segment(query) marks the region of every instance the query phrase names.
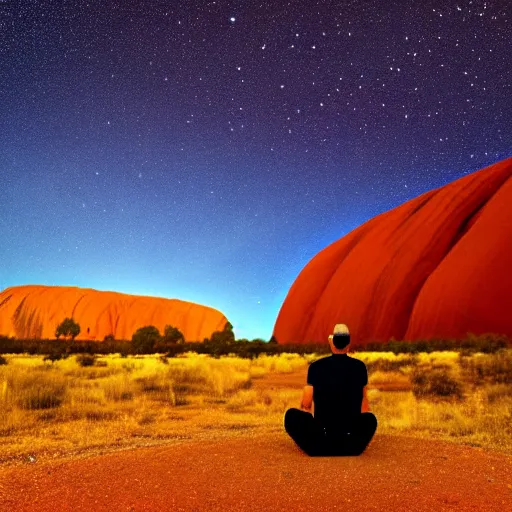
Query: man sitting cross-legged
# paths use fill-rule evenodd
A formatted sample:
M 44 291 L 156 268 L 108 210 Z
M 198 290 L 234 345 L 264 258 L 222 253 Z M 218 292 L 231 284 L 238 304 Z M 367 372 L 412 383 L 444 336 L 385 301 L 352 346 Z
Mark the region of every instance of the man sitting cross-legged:
M 313 362 L 309 367 L 307 381 L 302 398 L 301 409 L 292 408 L 286 411 L 284 419 L 285 430 L 303 451 L 312 456 L 323 455 L 360 455 L 370 442 L 377 428 L 377 419 L 369 410 L 367 394 L 367 369 L 363 362 L 347 355 L 350 345 L 350 336 L 347 326 L 343 324 L 337 324 L 329 338 L 332 355 Z M 314 416 L 310 413 L 314 402 Z

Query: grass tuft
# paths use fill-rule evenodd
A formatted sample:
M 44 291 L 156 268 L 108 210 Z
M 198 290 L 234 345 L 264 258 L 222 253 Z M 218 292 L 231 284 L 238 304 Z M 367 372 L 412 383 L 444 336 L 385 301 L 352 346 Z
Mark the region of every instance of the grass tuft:
M 443 366 L 435 366 L 429 370 L 422 368 L 415 369 L 411 376 L 412 388 L 414 396 L 422 398 L 427 397 L 456 398 L 461 400 L 464 396 L 462 383 L 452 376 L 447 368 Z

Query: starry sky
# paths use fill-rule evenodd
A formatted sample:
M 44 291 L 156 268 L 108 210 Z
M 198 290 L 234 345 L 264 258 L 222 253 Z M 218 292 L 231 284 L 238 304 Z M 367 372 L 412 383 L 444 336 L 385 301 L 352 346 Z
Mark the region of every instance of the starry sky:
M 512 155 L 512 65 L 512 5 L 507 1 L 287 0 L 61 1 L 0 0 L 0 289 L 21 284 L 69 285 L 188 300 L 218 308 L 232 322 L 237 338 L 270 338 L 280 306 L 298 273 L 316 253 L 372 217 L 423 193 Z

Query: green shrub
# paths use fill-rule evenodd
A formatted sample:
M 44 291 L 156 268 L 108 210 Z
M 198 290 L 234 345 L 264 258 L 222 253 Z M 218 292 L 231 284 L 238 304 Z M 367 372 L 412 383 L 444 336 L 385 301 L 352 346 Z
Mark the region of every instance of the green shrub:
M 164 329 L 163 340 L 164 342 L 172 344 L 180 343 L 184 343 L 185 341 L 184 335 L 182 333 L 179 329 L 171 325 L 166 325 Z
M 468 333 L 465 339 L 437 339 L 406 341 L 398 341 L 393 338 L 386 342 L 367 342 L 358 344 L 352 347 L 356 351 L 368 351 L 375 352 L 380 351 L 397 353 L 414 353 L 442 351 L 463 351 L 467 353 L 483 352 L 484 353 L 493 353 L 506 348 L 512 348 L 512 341 L 503 335 L 490 333 L 486 334 L 476 335 Z
M 73 318 L 65 318 L 57 327 L 55 332 L 55 336 L 57 339 L 62 335 L 67 338 L 74 339 L 80 332 L 80 328 L 79 323 L 75 322 Z
M 233 331 L 233 327 L 231 323 L 227 322 L 224 327 L 223 331 L 217 331 L 213 332 L 210 338 L 209 343 L 214 346 L 219 345 L 231 344 L 235 341 L 235 337 Z
M 158 330 L 155 326 L 150 325 L 139 328 L 133 335 L 132 338 L 132 343 L 133 349 L 135 354 L 147 354 L 154 353 L 155 347 L 161 340 L 161 336 Z

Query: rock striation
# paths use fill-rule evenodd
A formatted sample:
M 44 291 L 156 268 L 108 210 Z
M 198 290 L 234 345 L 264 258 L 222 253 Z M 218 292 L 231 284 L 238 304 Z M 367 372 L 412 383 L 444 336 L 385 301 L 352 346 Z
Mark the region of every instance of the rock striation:
M 131 339 L 132 335 L 138 328 L 148 325 L 154 325 L 162 334 L 166 324 L 173 325 L 181 331 L 187 341 L 201 341 L 217 330 L 222 330 L 228 320 L 222 313 L 212 308 L 180 300 L 141 296 L 71 287 L 28 285 L 8 288 L 0 293 L 0 335 L 21 339 L 54 338 L 56 327 L 67 317 L 73 317 L 82 329 L 76 340 L 103 340 L 105 336 L 112 334 L 117 339 Z
M 383 342 L 391 338 L 409 340 L 465 337 L 468 332 L 478 334 L 494 332 L 512 337 L 512 316 L 510 295 L 512 288 L 512 157 L 424 194 L 370 220 L 321 251 L 303 269 L 293 284 L 280 310 L 273 332 L 279 343 L 324 342 L 337 322 L 349 325 L 354 343 Z

